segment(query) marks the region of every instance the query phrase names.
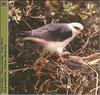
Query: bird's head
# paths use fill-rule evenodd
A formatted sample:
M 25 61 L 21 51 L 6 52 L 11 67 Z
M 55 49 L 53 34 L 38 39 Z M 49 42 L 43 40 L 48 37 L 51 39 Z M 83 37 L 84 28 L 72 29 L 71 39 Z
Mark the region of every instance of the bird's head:
M 71 23 L 68 24 L 68 25 L 71 29 L 73 33 L 77 35 L 77 34 L 81 33 L 82 30 L 83 32 L 84 27 L 81 23 L 75 22 Z

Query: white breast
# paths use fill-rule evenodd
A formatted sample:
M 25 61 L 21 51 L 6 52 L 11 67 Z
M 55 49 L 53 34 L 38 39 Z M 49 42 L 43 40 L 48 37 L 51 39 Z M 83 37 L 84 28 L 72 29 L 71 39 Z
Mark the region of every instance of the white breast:
M 71 42 L 74 37 L 73 36 L 61 42 L 48 42 L 48 44 L 46 46 L 47 49 L 52 52 L 56 52 L 61 55 L 62 54 L 64 49 L 69 43 L 70 42 Z

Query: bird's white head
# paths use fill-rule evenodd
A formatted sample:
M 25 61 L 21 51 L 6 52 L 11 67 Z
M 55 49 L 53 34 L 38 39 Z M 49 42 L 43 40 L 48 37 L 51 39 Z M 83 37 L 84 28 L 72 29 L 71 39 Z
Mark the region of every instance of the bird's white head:
M 75 22 L 71 23 L 68 24 L 68 25 L 71 29 L 73 33 L 77 35 L 77 34 L 81 33 L 82 30 L 83 32 L 84 27 L 81 23 Z

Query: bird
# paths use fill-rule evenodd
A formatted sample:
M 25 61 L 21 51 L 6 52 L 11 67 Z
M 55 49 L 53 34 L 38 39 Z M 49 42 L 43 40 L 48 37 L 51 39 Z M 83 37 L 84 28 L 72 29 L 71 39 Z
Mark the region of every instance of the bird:
M 30 40 L 35 42 L 39 44 L 45 48 L 47 50 L 51 52 L 55 52 L 59 55 L 60 55 L 64 54 L 64 50 L 67 45 L 79 34 L 81 33 L 82 30 L 83 32 L 84 27 L 81 23 L 77 22 L 73 22 L 69 23 L 51 23 L 38 28 L 31 31 L 24 31 L 19 33 L 21 37 L 24 37 L 24 40 Z

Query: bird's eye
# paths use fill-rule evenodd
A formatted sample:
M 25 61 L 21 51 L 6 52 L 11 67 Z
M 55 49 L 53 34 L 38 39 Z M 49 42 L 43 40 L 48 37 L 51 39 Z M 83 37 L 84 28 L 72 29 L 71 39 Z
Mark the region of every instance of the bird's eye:
M 80 30 L 80 28 L 75 26 L 74 27 L 75 29 Z

